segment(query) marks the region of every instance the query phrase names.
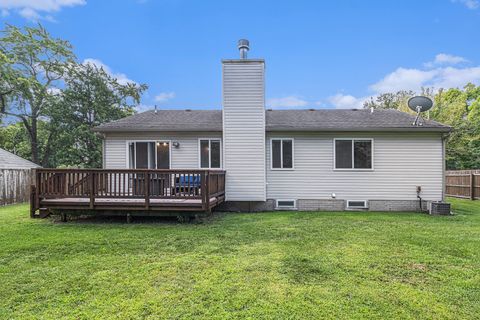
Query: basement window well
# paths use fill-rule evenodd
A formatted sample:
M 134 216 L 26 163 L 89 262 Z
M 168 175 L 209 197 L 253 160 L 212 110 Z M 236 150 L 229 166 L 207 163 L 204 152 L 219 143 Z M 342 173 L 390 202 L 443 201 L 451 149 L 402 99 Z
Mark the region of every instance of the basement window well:
M 368 208 L 366 200 L 347 200 L 347 209 L 366 209 Z
M 277 200 L 276 203 L 276 209 L 296 209 L 296 201 L 294 200 Z

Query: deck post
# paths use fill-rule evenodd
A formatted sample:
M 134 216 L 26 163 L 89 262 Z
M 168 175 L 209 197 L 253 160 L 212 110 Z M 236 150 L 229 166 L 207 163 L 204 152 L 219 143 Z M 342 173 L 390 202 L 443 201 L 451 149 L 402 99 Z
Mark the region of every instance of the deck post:
M 470 174 L 470 200 L 475 200 L 475 177 L 473 171 Z
M 90 171 L 89 176 L 89 181 L 90 205 L 90 209 L 94 209 L 95 196 L 94 185 L 94 171 Z
M 145 195 L 145 209 L 148 210 L 149 210 L 150 204 L 150 181 L 149 172 L 147 171 L 145 171 L 144 176 L 144 183 Z
M 35 185 L 31 185 L 30 188 L 30 216 L 31 218 L 35 218 L 36 206 L 36 189 Z
M 208 214 L 210 211 L 210 188 L 209 184 L 210 184 L 209 178 L 210 180 L 210 175 L 208 169 L 205 174 L 205 185 L 206 189 L 205 196 L 205 209 L 207 212 Z

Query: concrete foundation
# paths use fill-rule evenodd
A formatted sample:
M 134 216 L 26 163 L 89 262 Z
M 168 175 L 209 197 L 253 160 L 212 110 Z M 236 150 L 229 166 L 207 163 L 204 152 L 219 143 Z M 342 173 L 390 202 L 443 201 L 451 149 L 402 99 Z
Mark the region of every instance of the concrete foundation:
M 398 211 L 413 212 L 428 211 L 429 201 L 422 201 L 422 210 L 420 210 L 419 201 L 417 200 L 368 200 L 368 208 L 364 211 Z M 255 212 L 272 211 L 276 210 L 276 202 L 274 199 L 270 199 L 264 202 L 244 201 L 228 201 L 223 203 L 216 208 L 216 211 L 231 212 Z M 299 199 L 296 201 L 297 211 L 343 211 L 347 210 L 346 205 L 346 200 L 338 199 Z
M 227 201 L 221 204 L 215 209 L 216 211 L 231 212 L 254 212 L 271 211 L 275 210 L 275 200 L 268 200 L 264 202 L 260 201 Z
M 300 198 L 297 202 L 297 209 L 300 211 L 345 211 L 346 201 L 337 199 L 303 199 L 302 201 Z
M 413 212 L 428 211 L 428 201 L 422 201 L 422 211 L 420 208 L 419 200 L 368 200 L 369 207 L 369 211 L 400 211 Z

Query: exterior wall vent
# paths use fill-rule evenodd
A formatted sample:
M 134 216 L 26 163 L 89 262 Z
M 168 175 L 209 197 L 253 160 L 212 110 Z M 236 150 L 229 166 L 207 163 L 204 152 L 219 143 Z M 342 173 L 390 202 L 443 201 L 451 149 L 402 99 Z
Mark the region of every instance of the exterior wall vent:
M 280 200 L 276 200 L 276 209 L 296 209 L 296 200 L 278 199 Z
M 366 209 L 368 208 L 368 204 L 366 200 L 347 200 L 347 209 Z

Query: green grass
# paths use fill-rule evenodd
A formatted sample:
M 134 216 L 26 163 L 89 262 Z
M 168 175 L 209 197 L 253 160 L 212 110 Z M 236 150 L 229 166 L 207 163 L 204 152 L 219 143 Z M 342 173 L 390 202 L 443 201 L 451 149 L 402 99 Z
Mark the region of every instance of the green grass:
M 301 319 L 314 318 L 341 318 L 390 319 L 395 318 L 472 319 L 480 316 L 480 201 L 452 200 L 456 215 L 451 217 L 404 213 L 370 213 L 366 212 L 330 213 L 279 212 L 255 214 L 234 214 L 223 216 L 202 224 L 183 224 L 159 222 L 139 222 L 131 224 L 101 220 L 61 223 L 48 219 L 30 219 L 27 204 L 0 208 L 0 319 L 74 319 L 243 318 Z

